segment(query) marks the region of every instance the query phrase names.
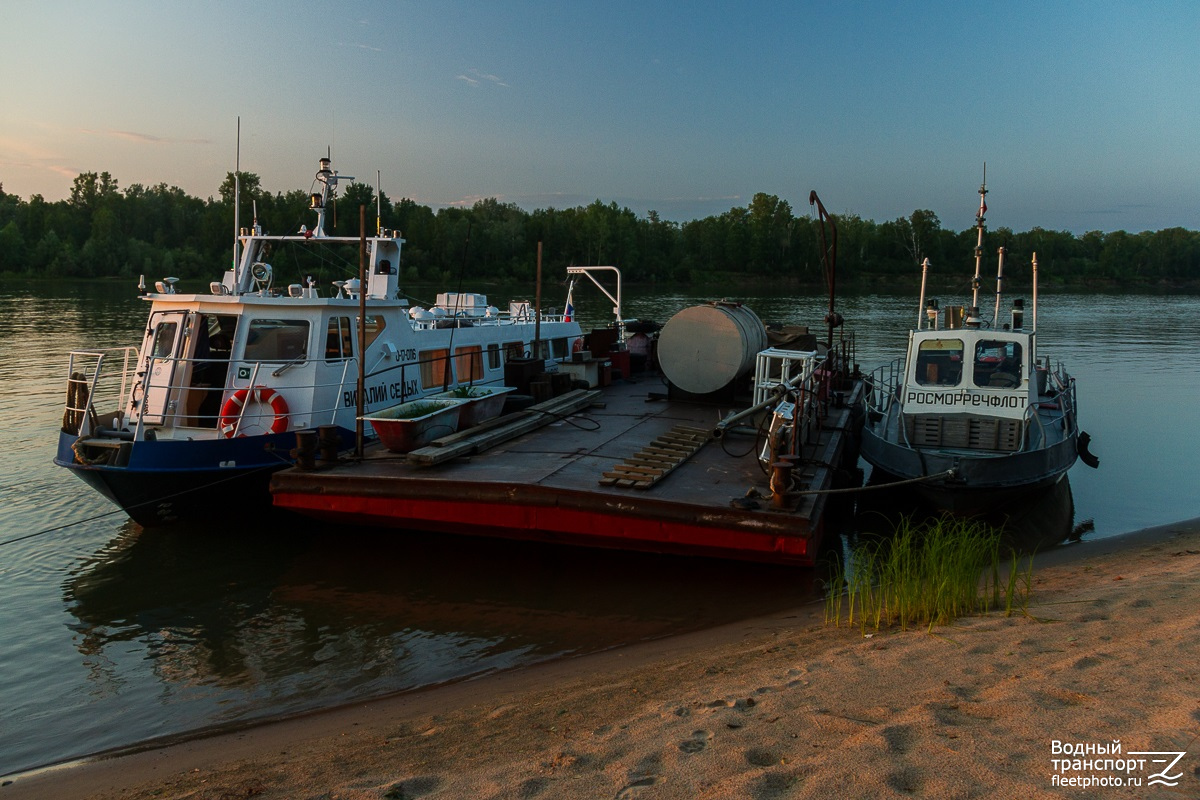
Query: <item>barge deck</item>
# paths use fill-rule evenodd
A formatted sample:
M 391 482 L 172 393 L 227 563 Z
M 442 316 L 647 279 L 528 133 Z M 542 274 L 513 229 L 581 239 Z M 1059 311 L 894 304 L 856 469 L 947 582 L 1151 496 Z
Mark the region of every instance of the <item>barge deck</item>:
M 772 495 L 770 477 L 757 456 L 765 444 L 759 428 L 732 428 L 719 437 L 712 432 L 731 409 L 670 399 L 661 376 L 646 374 L 598 389 L 574 391 L 477 428 L 449 436 L 408 455 L 392 453 L 377 445 L 367 446 L 363 457 L 309 469 L 297 467 L 274 474 L 271 485 L 275 506 L 336 522 L 428 532 L 491 536 L 618 549 L 701 556 L 799 566 L 812 565 L 825 529 L 830 489 L 843 485 L 858 456 L 861 384 L 852 380 L 830 396 L 791 470 L 791 492 Z

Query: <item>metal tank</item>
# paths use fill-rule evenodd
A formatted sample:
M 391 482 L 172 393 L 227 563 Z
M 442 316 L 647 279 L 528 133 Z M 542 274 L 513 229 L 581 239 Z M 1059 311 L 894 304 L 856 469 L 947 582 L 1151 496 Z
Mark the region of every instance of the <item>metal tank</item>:
M 705 305 L 690 307 L 675 314 L 663 327 L 659 335 L 657 354 L 661 371 L 675 387 L 693 394 L 715 393 L 754 369 L 757 354 L 769 345 L 765 327 L 757 315 L 749 308 L 738 303 L 714 302 Z

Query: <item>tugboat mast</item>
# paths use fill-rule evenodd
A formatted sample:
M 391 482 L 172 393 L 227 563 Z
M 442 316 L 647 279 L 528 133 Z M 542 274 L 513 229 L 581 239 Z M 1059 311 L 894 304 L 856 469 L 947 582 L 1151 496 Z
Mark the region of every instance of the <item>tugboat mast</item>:
M 968 318 L 974 318 L 978 322 L 979 314 L 979 292 L 981 284 L 981 272 L 983 252 L 983 242 L 986 207 L 985 197 L 987 193 L 986 184 L 986 162 L 984 166 L 983 181 L 979 190 L 980 198 L 980 206 L 976 220 L 976 224 L 978 235 L 975 250 L 975 274 L 972 281 L 973 296 L 971 307 L 968 313 Z

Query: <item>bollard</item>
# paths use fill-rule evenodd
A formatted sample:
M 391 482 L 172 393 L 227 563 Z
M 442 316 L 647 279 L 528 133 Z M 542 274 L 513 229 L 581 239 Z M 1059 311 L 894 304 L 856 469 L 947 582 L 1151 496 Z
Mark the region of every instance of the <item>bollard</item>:
M 772 506 L 777 509 L 788 509 L 788 493 L 790 489 L 793 464 L 788 460 L 780 460 L 771 464 L 772 471 L 770 483 Z
M 340 446 L 339 428 L 335 425 L 322 425 L 317 428 L 320 455 L 319 459 L 327 465 L 336 463 Z
M 315 468 L 315 455 L 317 448 L 317 433 L 309 430 L 296 431 L 296 446 L 291 455 L 295 458 L 297 468 L 305 470 L 311 470 Z

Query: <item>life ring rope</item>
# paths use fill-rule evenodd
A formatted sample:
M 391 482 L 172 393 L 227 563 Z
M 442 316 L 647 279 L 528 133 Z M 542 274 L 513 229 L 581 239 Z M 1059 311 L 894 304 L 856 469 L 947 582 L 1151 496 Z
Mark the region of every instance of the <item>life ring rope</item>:
M 238 389 L 226 402 L 222 408 L 218 424 L 222 435 L 226 438 L 233 438 L 235 432 L 238 428 L 247 402 L 256 402 L 270 407 L 275 416 L 269 429 L 270 433 L 282 433 L 287 431 L 289 410 L 286 401 L 280 393 L 273 388 L 261 385 L 250 388 Z

